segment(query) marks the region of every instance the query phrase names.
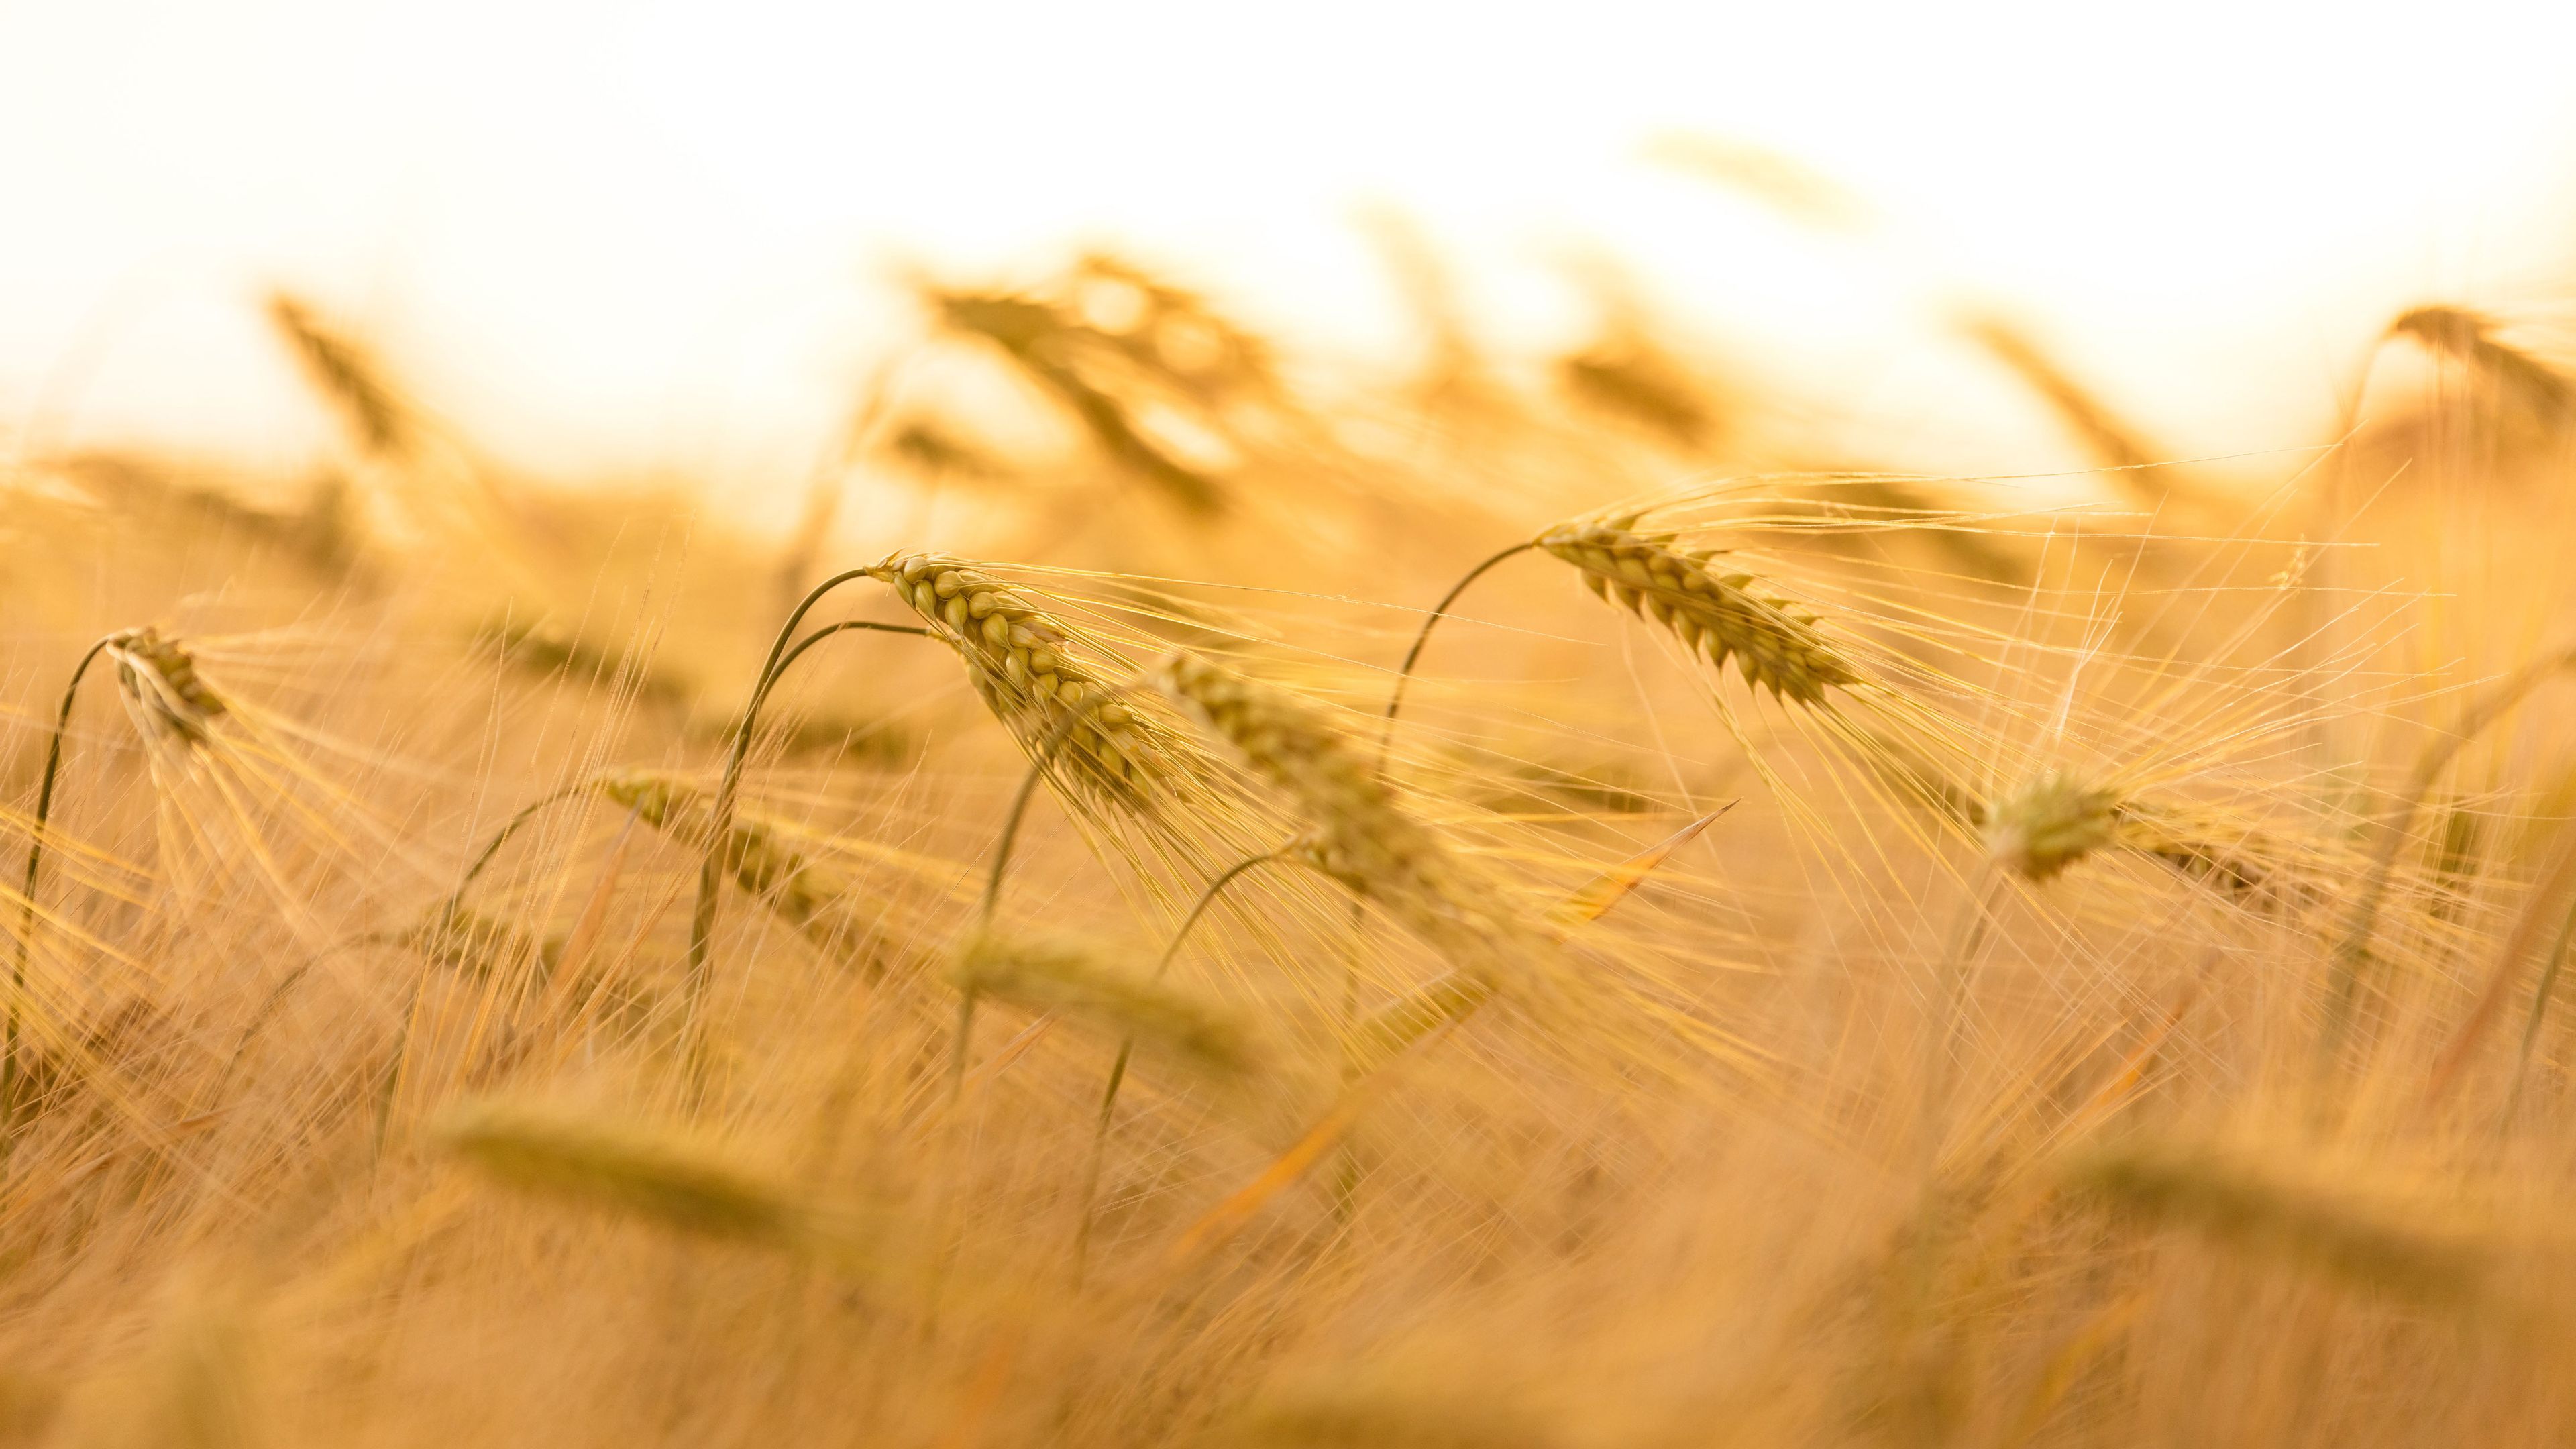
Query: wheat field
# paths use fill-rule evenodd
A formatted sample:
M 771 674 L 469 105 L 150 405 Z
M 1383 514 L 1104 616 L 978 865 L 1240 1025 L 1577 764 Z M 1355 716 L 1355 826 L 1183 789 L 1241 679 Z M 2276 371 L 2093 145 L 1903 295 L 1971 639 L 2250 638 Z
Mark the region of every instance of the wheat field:
M 2291 457 L 2174 462 L 2029 334 L 1993 317 L 1964 325 L 1961 365 L 1994 368 L 2099 465 L 2048 478 L 1935 478 L 1838 455 L 1833 433 L 1622 306 L 1577 350 L 1537 357 L 1482 344 L 1412 256 L 1425 348 L 1403 366 L 1300 356 L 1174 280 L 1111 255 L 1005 277 L 918 282 L 918 331 L 858 398 L 784 539 L 735 530 L 677 486 L 529 477 L 490 457 L 321 302 L 276 294 L 264 322 L 342 438 L 318 477 L 247 477 L 144 452 L 24 450 L 0 482 L 0 946 L 10 953 L 0 1093 L 0 1442 L 90 1445 L 2544 1445 L 2576 1435 L 2571 1011 L 2553 1002 L 2576 923 L 2576 646 L 2564 559 L 2576 384 L 2509 319 L 2427 305 L 2355 359 L 2342 430 Z

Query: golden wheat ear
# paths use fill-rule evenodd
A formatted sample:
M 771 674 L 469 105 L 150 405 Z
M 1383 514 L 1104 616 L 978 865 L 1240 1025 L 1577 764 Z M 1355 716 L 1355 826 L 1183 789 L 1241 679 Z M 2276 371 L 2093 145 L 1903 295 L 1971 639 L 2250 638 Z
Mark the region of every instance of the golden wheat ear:
M 1727 568 L 1723 550 L 1679 548 L 1669 535 L 1637 531 L 1638 514 L 1624 517 L 1561 525 L 1540 536 L 1539 548 L 1578 569 L 1593 593 L 1661 625 L 1720 668 L 1732 657 L 1748 685 L 1809 706 L 1822 706 L 1828 688 L 1858 683 L 1864 677 L 1842 648 L 1821 629 L 1818 615 L 1766 589 L 1752 573 Z
M 988 567 L 935 554 L 893 556 L 869 573 L 890 586 L 961 659 L 977 692 L 995 716 L 1033 756 L 1050 745 L 1079 798 L 1141 813 L 1177 792 L 1205 761 L 1169 723 L 1116 694 L 1125 682 L 1114 650 L 1070 623 L 1031 588 L 999 578 Z
M 2092 786 L 2070 773 L 2053 771 L 2003 793 L 1981 811 L 1984 837 L 1990 858 L 2000 867 L 2033 883 L 2046 883 L 2089 855 L 2115 844 L 2121 817 L 2121 798 L 2114 790 Z
M 1179 708 L 1234 751 L 1248 769 L 1292 799 L 1312 829 L 1299 840 L 1298 855 L 1362 899 L 1377 902 L 1437 947 L 1480 957 L 1491 955 L 1505 923 L 1493 915 L 1490 901 L 1465 888 L 1465 873 L 1439 836 L 1400 805 L 1385 780 L 1338 721 L 1313 702 L 1187 651 L 1176 651 L 1154 670 L 1155 683 Z
M 1096 948 L 1068 940 L 1043 940 L 983 931 L 968 939 L 950 973 L 961 991 L 1011 1002 L 1037 1012 L 1085 1022 L 1217 1081 L 1235 1081 L 1259 1069 L 1264 1056 L 1249 1022 L 1215 1004 L 1166 984 L 1160 978 L 1117 965 Z

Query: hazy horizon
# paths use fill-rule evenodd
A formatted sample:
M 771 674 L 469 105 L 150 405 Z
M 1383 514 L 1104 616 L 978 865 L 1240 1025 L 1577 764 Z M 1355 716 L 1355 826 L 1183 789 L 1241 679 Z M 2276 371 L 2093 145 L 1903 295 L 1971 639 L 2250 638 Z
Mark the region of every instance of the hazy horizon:
M 1648 5 L 1592 13 L 1580 28 L 1430 7 L 1304 9 L 1290 22 L 1183 7 L 860 9 L 576 4 L 363 10 L 262 0 L 240 6 L 0 6 L 0 176 L 24 224 L 0 230 L 0 430 L 51 445 L 151 445 L 277 467 L 327 448 L 329 434 L 255 310 L 264 287 L 290 286 L 375 343 L 424 400 L 505 456 L 556 474 L 673 469 L 748 504 L 805 469 L 867 366 L 914 326 L 890 277 L 908 265 L 974 281 L 1032 276 L 1084 243 L 1129 248 L 1299 346 L 1393 355 L 1407 340 L 1401 310 L 1354 214 L 1398 204 L 1461 273 L 1481 323 L 1519 346 L 1560 339 L 1578 322 L 1565 259 L 1606 254 L 1636 269 L 1687 335 L 1832 382 L 1868 426 L 1933 466 L 2015 473 L 2081 463 L 2011 383 L 1954 365 L 1940 320 L 1964 302 L 2021 316 L 2178 457 L 2312 445 L 2363 339 L 2400 305 L 2442 299 L 2546 309 L 2559 293 L 2576 107 L 2547 69 L 2576 31 L 2565 10 L 2467 6 L 2402 26 L 2211 6 L 2135 18 L 1993 8 L 1938 20 L 1893 9 L 1682 14 Z M 1647 142 L 1689 133 L 1762 148 L 1849 189 L 1869 224 L 1821 231 L 1645 158 Z

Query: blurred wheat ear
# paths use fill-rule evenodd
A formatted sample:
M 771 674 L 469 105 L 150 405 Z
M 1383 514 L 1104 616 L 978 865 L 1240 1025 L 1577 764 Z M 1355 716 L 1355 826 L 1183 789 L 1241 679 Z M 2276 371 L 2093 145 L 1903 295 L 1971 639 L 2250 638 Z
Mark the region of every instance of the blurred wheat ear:
M 282 290 L 268 297 L 267 317 L 304 368 L 318 391 L 340 408 L 351 429 L 370 452 L 397 457 L 408 455 L 417 447 L 417 429 L 408 407 L 387 380 L 384 367 L 363 345 L 326 324 L 308 302 Z
M 2122 802 L 2114 790 L 2089 785 L 2070 773 L 2052 771 L 2002 795 L 1984 812 L 1983 829 L 1991 857 L 2009 871 L 2038 884 L 2051 880 L 2082 859 L 2115 843 Z
M 2229 1153 L 2200 1145 L 2141 1143 L 2074 1156 L 2063 1166 L 2063 1181 L 2071 1190 L 2112 1207 L 2190 1229 L 2254 1254 L 2321 1271 L 2357 1286 L 2429 1303 L 2469 1307 L 2489 1293 L 2498 1261 L 2492 1246 L 2481 1238 L 2437 1230 L 2348 1200 L 2331 1188 L 2293 1182 Z
M 822 1209 L 780 1181 L 683 1132 L 507 1103 L 480 1103 L 454 1109 L 437 1125 L 435 1137 L 447 1150 L 493 1180 L 518 1191 L 602 1210 L 687 1233 L 830 1257 L 860 1256 L 869 1246 L 856 1221 Z
M 1039 940 L 984 931 L 971 938 L 960 951 L 950 974 L 961 990 L 1012 1002 L 1035 1011 L 1073 1018 L 1223 1083 L 1259 1071 L 1264 1058 L 1249 1020 L 1144 973 L 1117 966 L 1091 947 L 1063 939 Z
M 2490 379 L 2505 393 L 2546 424 L 2557 425 L 2576 418 L 2576 387 L 2557 369 L 2533 355 L 2497 338 L 2498 322 L 2486 314 L 2457 306 L 2433 305 L 2405 310 L 2390 322 L 2385 337 L 2410 339 L 2437 356 L 2451 358 Z

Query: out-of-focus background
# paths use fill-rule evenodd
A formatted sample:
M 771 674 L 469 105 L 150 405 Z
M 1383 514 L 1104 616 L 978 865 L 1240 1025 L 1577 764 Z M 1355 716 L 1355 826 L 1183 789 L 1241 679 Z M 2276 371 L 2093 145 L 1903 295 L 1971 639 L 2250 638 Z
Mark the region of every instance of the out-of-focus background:
M 1316 349 L 1386 353 L 1416 345 L 1380 245 L 1390 213 L 1446 258 L 1479 326 L 1507 345 L 1570 343 L 1590 322 L 1569 270 L 1615 257 L 1670 322 L 1834 397 L 1863 444 L 1933 470 L 2035 472 L 2082 460 L 2011 379 L 1962 363 L 1951 318 L 1962 306 L 2008 310 L 2177 457 L 2308 447 L 2328 430 L 2362 344 L 2400 307 L 2430 298 L 2555 311 L 2568 270 L 2576 101 L 2559 68 L 2576 32 L 2567 7 L 2489 2 L 2407 10 L 2205 4 L 2146 7 L 1609 4 L 1598 7 L 528 3 L 433 6 L 15 2 L 0 9 L 0 432 L 48 449 L 146 440 L 267 470 L 301 463 L 330 440 L 255 305 L 264 289 L 289 285 L 374 342 L 425 400 L 505 458 L 548 475 L 674 471 L 701 481 L 744 522 L 778 526 L 874 360 L 911 318 L 900 280 L 912 269 L 1001 277 L 1091 245 L 1138 255 L 1203 289 L 1257 328 Z

